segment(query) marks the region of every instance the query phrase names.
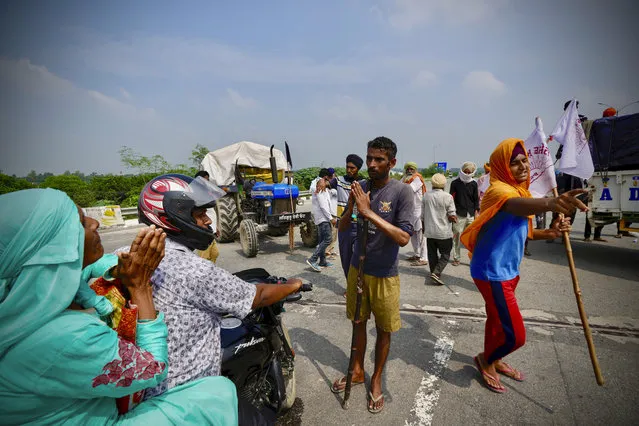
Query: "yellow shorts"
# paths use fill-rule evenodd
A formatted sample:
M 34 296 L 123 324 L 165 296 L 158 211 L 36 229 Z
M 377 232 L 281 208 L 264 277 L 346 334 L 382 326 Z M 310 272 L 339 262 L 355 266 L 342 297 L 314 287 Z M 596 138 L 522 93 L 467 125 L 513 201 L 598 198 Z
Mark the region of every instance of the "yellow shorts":
M 399 276 L 388 277 L 382 278 L 364 274 L 364 282 L 359 320 L 369 320 L 371 311 L 375 317 L 375 321 L 377 328 L 387 332 L 393 332 L 397 331 L 401 328 L 400 307 L 399 303 L 400 297 L 400 283 Z M 356 307 L 357 287 L 357 269 L 351 265 L 348 273 L 347 282 L 347 318 L 353 321 Z

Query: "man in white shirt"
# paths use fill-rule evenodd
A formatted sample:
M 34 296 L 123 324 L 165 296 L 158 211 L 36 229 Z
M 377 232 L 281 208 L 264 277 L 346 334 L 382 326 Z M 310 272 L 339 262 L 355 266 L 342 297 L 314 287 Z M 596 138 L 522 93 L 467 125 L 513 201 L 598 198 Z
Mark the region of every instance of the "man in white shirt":
M 442 174 L 438 173 L 433 176 L 431 180 L 433 190 L 425 194 L 423 198 L 422 211 L 422 219 L 424 223 L 424 233 L 427 239 L 428 260 L 431 274 L 430 277 L 436 284 L 445 285 L 441 279 L 441 275 L 449 260 L 451 251 L 453 246 L 453 234 L 451 224 L 457 221 L 455 205 L 452 195 L 444 191 L 446 183 L 446 177 Z
M 428 264 L 426 243 L 423 232 L 422 225 L 422 206 L 423 196 L 426 192 L 426 187 L 422 176 L 417 170 L 417 164 L 414 162 L 407 162 L 404 166 L 404 175 L 401 180 L 410 186 L 413 191 L 415 202 L 414 218 L 413 223 L 414 232 L 411 239 L 414 255 L 408 258 L 412 266 L 424 266 Z
M 318 226 L 319 242 L 312 256 L 306 262 L 314 271 L 321 272 L 321 267 L 328 267 L 333 265 L 326 261 L 326 249 L 331 242 L 332 236 L 332 227 L 336 222 L 332 214 L 331 209 L 330 194 L 327 188 L 327 182 L 324 178 L 317 181 L 316 190 L 312 196 L 312 210 L 314 222 Z

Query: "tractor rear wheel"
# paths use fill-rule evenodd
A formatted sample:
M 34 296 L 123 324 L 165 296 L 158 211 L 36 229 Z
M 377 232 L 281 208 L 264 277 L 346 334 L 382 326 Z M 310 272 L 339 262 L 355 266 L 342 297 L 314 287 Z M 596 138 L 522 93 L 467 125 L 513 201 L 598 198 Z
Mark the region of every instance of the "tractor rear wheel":
M 314 223 L 312 219 L 304 223 L 299 226 L 301 238 L 304 246 L 307 247 L 313 248 L 317 246 L 319 237 L 318 236 L 318 228 Z
M 247 257 L 255 257 L 258 251 L 259 245 L 258 235 L 256 225 L 254 221 L 250 219 L 245 219 L 240 222 L 239 228 L 240 240 L 243 252 Z
M 236 239 L 238 230 L 238 215 L 237 206 L 234 194 L 229 194 L 217 200 L 216 204 L 217 222 L 217 228 L 220 232 L 219 243 L 225 243 L 232 242 Z

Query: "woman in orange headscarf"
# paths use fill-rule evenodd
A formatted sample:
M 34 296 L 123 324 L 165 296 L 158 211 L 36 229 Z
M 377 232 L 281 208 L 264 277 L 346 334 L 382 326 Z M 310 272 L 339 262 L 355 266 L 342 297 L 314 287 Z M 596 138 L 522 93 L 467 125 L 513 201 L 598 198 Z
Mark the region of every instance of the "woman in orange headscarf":
M 485 301 L 487 318 L 485 333 L 484 351 L 474 358 L 485 385 L 492 391 L 503 393 L 506 389 L 500 382 L 497 372 L 519 381 L 523 380 L 523 374 L 500 359 L 522 346 L 525 340 L 525 329 L 515 296 L 515 289 L 519 280 L 519 266 L 523 256 L 525 242 L 527 237 L 534 239 L 548 239 L 559 238 L 563 232 L 570 230 L 570 219 L 565 219 L 560 215 L 548 230 L 534 230 L 531 217 L 536 214 L 551 211 L 568 215 L 577 208 L 584 211 L 588 208 L 575 197 L 585 190 L 575 190 L 567 192 L 556 198 L 533 199 L 528 189 L 530 182 L 530 168 L 523 140 L 511 138 L 501 142 L 490 157 L 490 185 L 482 200 L 480 216 L 462 233 L 461 240 L 469 251 L 471 275 Z

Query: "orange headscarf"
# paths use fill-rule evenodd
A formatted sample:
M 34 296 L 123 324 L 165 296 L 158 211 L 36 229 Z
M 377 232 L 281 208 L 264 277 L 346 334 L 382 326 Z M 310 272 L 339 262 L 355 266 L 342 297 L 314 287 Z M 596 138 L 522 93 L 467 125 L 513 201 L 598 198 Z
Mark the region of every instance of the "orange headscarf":
M 480 215 L 461 235 L 461 241 L 468 250 L 471 258 L 481 227 L 485 224 L 497 214 L 508 199 L 513 198 L 533 198 L 528 189 L 530 184 L 530 173 L 526 182 L 521 183 L 517 183 L 510 170 L 510 160 L 514 149 L 517 144 L 521 144 L 525 151 L 524 141 L 520 139 L 511 138 L 505 140 L 500 143 L 491 155 L 489 162 L 490 164 L 490 185 L 485 194 L 481 202 Z M 532 215 L 528 219 L 528 236 L 532 238 Z

